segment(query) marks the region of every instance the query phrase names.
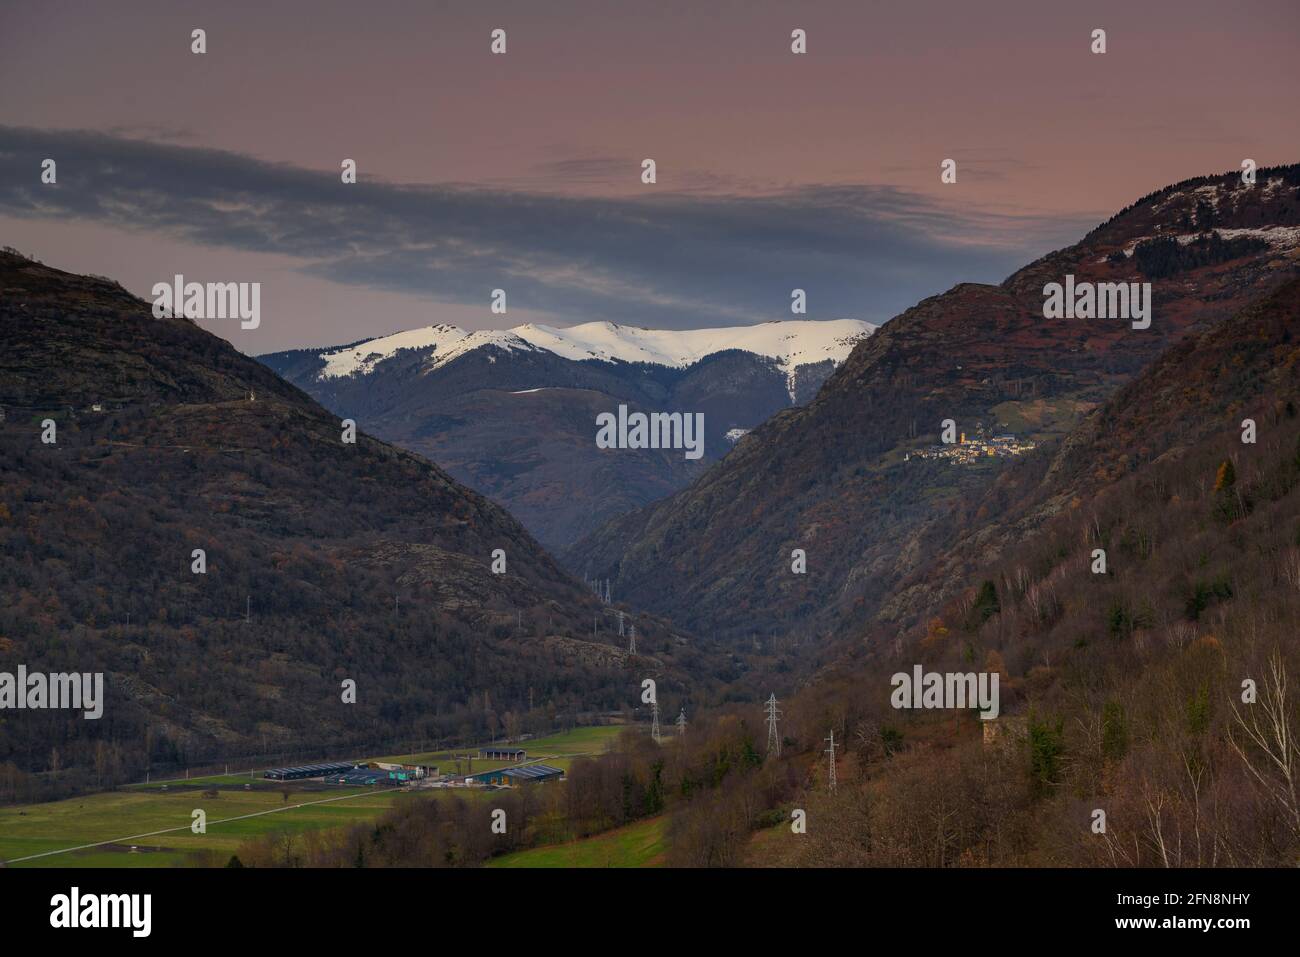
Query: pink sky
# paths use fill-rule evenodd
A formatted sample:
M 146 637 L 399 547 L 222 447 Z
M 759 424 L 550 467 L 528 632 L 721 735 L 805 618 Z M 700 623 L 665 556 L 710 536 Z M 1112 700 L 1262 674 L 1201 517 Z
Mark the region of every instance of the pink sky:
M 633 2 L 551 3 L 77 3 L 10 1 L 0 8 L 0 124 L 49 130 L 90 129 L 184 146 L 217 148 L 275 163 L 335 172 L 342 157 L 357 158 L 363 176 L 403 183 L 450 183 L 570 195 L 637 194 L 640 158 L 657 159 L 660 190 L 748 196 L 813 185 L 890 185 L 962 209 L 1103 218 L 1146 192 L 1178 179 L 1235 168 L 1245 156 L 1265 165 L 1300 161 L 1296 92 L 1300 87 L 1300 3 L 1282 2 L 907 3 Z M 121 276 L 132 290 L 200 255 L 214 268 L 282 274 L 305 318 L 268 333 L 266 347 L 346 340 L 433 321 L 496 325 L 476 306 L 398 291 L 349 287 L 296 273 L 292 258 L 224 249 L 180 250 L 175 242 L 104 225 L 0 217 L 0 238 L 60 266 Z M 959 160 L 958 187 L 940 186 L 938 163 L 947 156 Z M 488 55 L 489 31 L 507 29 L 508 55 Z M 808 32 L 808 55 L 789 53 L 790 31 L 797 26 Z M 1089 33 L 1106 28 L 1109 51 L 1100 57 L 1089 52 Z M 207 29 L 208 54 L 189 53 L 192 28 Z M 508 324 L 543 318 L 521 309 Z

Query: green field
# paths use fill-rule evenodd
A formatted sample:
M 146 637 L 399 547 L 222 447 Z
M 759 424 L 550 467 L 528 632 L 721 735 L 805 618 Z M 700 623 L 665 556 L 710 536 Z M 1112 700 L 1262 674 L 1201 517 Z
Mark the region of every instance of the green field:
M 529 868 L 624 867 L 650 867 L 663 865 L 666 816 L 648 819 L 588 838 L 563 844 L 546 846 L 501 856 L 488 862 L 487 867 Z
M 223 857 L 235 853 L 242 842 L 272 831 L 302 832 L 340 827 L 377 817 L 396 800 L 425 800 L 456 792 L 432 790 L 408 795 L 399 791 L 321 785 L 315 782 L 269 782 L 243 773 L 179 781 L 155 782 L 50 803 L 0 808 L 0 859 L 16 866 L 69 866 L 73 867 L 172 866 L 198 851 L 210 851 Z M 529 763 L 536 759 L 564 768 L 578 755 L 603 751 L 622 729 L 615 727 L 592 727 L 525 742 Z M 443 771 L 453 771 L 448 751 L 417 756 L 422 763 L 438 764 Z M 207 816 L 207 833 L 194 835 L 189 829 L 193 809 L 202 808 Z M 112 844 L 21 861 L 15 859 L 102 842 Z M 474 773 L 503 766 L 502 762 L 473 761 Z M 374 758 L 383 761 L 411 761 L 410 754 Z M 203 791 L 217 788 L 216 797 L 205 797 Z
M 519 742 L 517 746 L 525 750 L 527 754 L 526 763 L 544 763 L 567 771 L 573 759 L 580 756 L 598 754 L 609 748 L 622 730 L 621 726 L 578 727 L 571 731 Z M 454 757 L 478 753 L 476 747 L 446 751 L 381 756 L 372 760 L 396 763 L 413 763 L 437 765 L 442 773 L 456 773 Z M 469 763 L 462 761 L 461 774 L 477 773 L 509 766 L 510 762 L 493 762 L 474 758 L 471 772 Z
M 319 789 L 264 787 L 245 791 L 242 784 L 237 788 L 219 788 L 216 798 L 205 796 L 201 787 L 171 786 L 167 791 L 135 789 L 97 794 L 57 802 L 0 809 L 0 856 L 7 861 L 71 847 L 108 841 L 114 844 L 19 862 L 14 866 L 165 866 L 182 861 L 191 852 L 207 850 L 231 855 L 243 840 L 274 830 L 296 832 L 340 826 L 374 817 L 389 807 L 399 792 L 351 788 Z M 207 834 L 190 832 L 191 813 L 199 807 L 207 814 Z

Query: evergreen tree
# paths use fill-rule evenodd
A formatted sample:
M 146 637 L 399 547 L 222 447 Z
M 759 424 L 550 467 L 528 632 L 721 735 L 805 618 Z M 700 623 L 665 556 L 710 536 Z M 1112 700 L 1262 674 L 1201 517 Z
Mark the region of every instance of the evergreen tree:
M 995 583 L 991 580 L 985 580 L 981 585 L 972 608 L 973 624 L 977 627 L 993 616 L 1000 613 L 1000 602 Z
M 1063 718 L 1053 722 L 1047 720 L 1039 721 L 1031 711 L 1028 720 L 1028 736 L 1030 751 L 1030 766 L 1031 788 L 1035 796 L 1042 797 L 1059 780 L 1061 768 L 1061 758 L 1064 752 Z

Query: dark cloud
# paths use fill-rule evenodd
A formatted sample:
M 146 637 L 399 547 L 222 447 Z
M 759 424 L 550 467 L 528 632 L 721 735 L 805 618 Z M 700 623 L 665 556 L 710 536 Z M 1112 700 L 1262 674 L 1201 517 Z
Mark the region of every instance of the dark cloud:
M 1095 220 L 992 213 L 964 208 L 956 191 L 947 203 L 888 186 L 813 186 L 755 195 L 702 194 L 645 187 L 644 196 L 608 198 L 455 186 L 408 185 L 376 181 L 361 166 L 358 185 L 343 185 L 338 174 L 269 163 L 232 153 L 84 132 L 0 127 L 0 212 L 9 216 L 101 224 L 212 247 L 281 255 L 300 259 L 302 272 L 340 283 L 418 294 L 439 302 L 486 304 L 492 288 L 506 288 L 511 306 L 553 313 L 561 322 L 597 319 L 665 327 L 737 324 L 787 316 L 791 288 L 807 289 L 811 316 L 882 320 L 958 281 L 997 281 L 1026 261 L 1077 238 Z M 579 161 L 571 171 L 587 178 L 608 173 L 608 157 Z M 40 184 L 40 163 L 47 156 L 58 161 L 58 185 Z

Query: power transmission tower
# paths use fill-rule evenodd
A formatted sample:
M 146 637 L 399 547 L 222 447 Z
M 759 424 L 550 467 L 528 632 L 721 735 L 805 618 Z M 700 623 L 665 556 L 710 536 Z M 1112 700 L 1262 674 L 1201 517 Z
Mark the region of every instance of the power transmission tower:
M 656 699 L 652 703 L 652 729 L 651 731 L 652 737 L 657 744 L 661 742 L 661 733 L 659 715 L 659 707 Z
M 774 692 L 766 702 L 766 721 L 768 728 L 767 752 L 769 756 L 775 755 L 779 758 L 781 751 L 781 743 L 777 728 L 777 720 L 781 713 Z
M 618 633 L 620 637 L 625 636 L 625 631 L 624 624 L 625 616 L 624 612 L 620 610 L 617 613 L 619 631 Z
M 686 732 L 687 722 L 683 706 L 676 720 L 676 724 L 679 736 L 684 736 L 685 732 Z
M 630 635 L 629 654 L 637 655 L 635 626 L 634 624 L 630 626 Z
M 826 751 L 829 755 L 829 773 L 828 782 L 830 792 L 835 793 L 837 784 L 835 757 L 835 745 L 833 729 L 828 738 L 830 745 Z

